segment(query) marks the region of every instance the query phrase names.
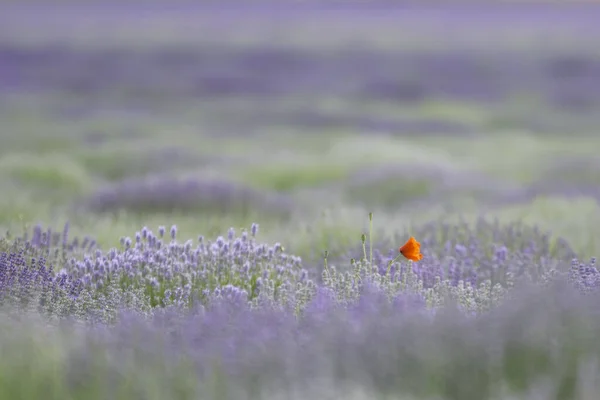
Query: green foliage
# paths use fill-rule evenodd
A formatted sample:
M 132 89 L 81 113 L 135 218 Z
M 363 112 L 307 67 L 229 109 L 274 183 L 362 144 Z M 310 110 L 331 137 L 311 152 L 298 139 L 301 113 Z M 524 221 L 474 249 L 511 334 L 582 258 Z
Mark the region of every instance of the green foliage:
M 318 164 L 309 163 L 297 165 L 291 164 L 277 164 L 246 168 L 242 173 L 241 177 L 243 181 L 260 188 L 274 190 L 280 192 L 289 192 L 298 189 L 322 186 L 346 179 L 348 172 L 348 167 L 326 164 L 328 163 Z
M 4 179 L 8 178 L 16 183 L 26 190 L 35 190 L 46 193 L 50 192 L 61 193 L 81 194 L 89 185 L 89 177 L 85 169 L 76 163 L 68 156 L 58 153 L 47 155 L 39 155 L 27 153 L 11 154 L 0 157 L 0 174 Z
M 352 203 L 356 203 L 379 209 L 392 210 L 408 203 L 427 198 L 435 192 L 435 182 L 425 178 L 405 176 L 391 176 L 369 182 L 354 184 L 350 182 L 345 194 L 347 200 Z
M 100 176 L 110 181 L 118 181 L 129 177 L 142 176 L 151 170 L 153 162 L 144 155 L 140 154 L 133 154 L 129 151 L 124 151 L 103 152 L 95 151 L 81 157 L 81 161 L 85 168 L 95 175 Z

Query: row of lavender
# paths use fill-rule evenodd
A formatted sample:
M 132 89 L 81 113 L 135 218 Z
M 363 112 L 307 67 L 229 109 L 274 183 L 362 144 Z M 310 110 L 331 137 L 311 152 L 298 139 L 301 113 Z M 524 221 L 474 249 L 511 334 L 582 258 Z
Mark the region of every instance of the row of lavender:
M 256 398 L 269 392 L 315 390 L 317 382 L 350 388 L 354 385 L 381 393 L 404 393 L 421 398 L 488 398 L 504 391 L 529 390 L 534 382 L 547 398 L 567 398 L 588 388 L 600 375 L 593 362 L 600 360 L 600 352 L 595 333 L 599 328 L 596 260 L 580 264 L 566 241 L 553 241 L 546 233 L 516 223 L 507 225 L 479 220 L 475 225 L 432 223 L 413 230 L 420 239 L 424 258 L 417 262 L 396 262 L 369 248 L 363 236 L 362 256 L 353 258 L 345 265 L 326 265 L 322 274 L 304 270 L 301 258 L 286 253 L 281 244 L 268 245 L 257 241 L 258 224 L 238 234 L 233 230 L 215 240 L 177 241 L 177 227 L 139 230 L 133 238 L 122 238 L 120 249 L 98 250 L 92 240 L 68 240 L 68 225 L 62 234 L 34 228 L 33 236 L 3 242 L 0 253 L 1 325 L 11 321 L 3 314 L 44 315 L 46 337 L 56 330 L 70 342 L 61 359 L 65 364 L 59 389 L 69 391 L 82 385 L 96 385 L 97 398 Z M 148 385 L 151 367 L 157 384 Z M 18 374 L 12 365 L 1 374 Z M 6 333 L 0 343 L 6 351 Z M 32 336 L 32 329 L 19 334 Z
M 547 233 L 515 223 L 505 226 L 480 219 L 473 228 L 465 223 L 454 225 L 435 223 L 425 225 L 414 232 L 423 244 L 424 258 L 418 262 L 392 261 L 393 251 L 384 256 L 376 249 L 367 251 L 366 235 L 363 236 L 363 255 L 349 259 L 349 265 L 327 266 L 321 274 L 303 269 L 302 258 L 286 253 L 281 243 L 267 244 L 256 241 L 258 224 L 236 236 L 234 229 L 212 241 L 199 236 L 196 241 L 177 242 L 177 227 L 159 227 L 156 233 L 144 226 L 133 238 L 121 238 L 121 247 L 104 251 L 97 249 L 94 240 L 68 240 L 68 224 L 62 233 L 43 232 L 38 225 L 31 236 L 3 242 L 5 250 L 0 255 L 0 284 L 2 301 L 37 308 L 45 314 L 111 321 L 121 308 L 147 313 L 158 307 L 192 308 L 196 305 L 206 307 L 219 300 L 247 303 L 253 308 L 268 304 L 282 308 L 299 317 L 319 293 L 329 293 L 341 306 L 357 302 L 367 287 L 374 287 L 393 302 L 409 295 L 426 309 L 437 308 L 450 300 L 469 313 L 487 311 L 516 285 L 524 283 L 543 283 L 564 277 L 581 290 L 588 291 L 596 286 L 598 277 L 594 258 L 588 264 L 580 263 L 567 242 L 561 239 L 553 242 Z

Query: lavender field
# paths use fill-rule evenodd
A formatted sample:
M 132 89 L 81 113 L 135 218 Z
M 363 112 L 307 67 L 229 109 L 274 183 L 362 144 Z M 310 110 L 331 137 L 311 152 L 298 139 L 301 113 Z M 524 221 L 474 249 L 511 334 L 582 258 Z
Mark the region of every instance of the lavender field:
M 286 4 L 114 2 L 7 2 L 0 5 L 0 399 L 209 399 L 596 400 L 600 391 L 600 275 L 594 257 L 600 250 L 600 7 L 591 5 L 507 4 L 422 4 L 333 6 L 318 2 Z M 411 235 L 421 243 L 421 261 L 395 257 Z

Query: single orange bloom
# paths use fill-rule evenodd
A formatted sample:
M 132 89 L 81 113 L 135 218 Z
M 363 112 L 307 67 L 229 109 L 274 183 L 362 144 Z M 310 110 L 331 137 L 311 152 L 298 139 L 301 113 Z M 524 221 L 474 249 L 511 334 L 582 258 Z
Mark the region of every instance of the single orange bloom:
M 417 261 L 421 260 L 423 256 L 420 252 L 420 244 L 415 238 L 411 236 L 405 244 L 399 248 L 399 252 L 408 259 L 413 261 Z

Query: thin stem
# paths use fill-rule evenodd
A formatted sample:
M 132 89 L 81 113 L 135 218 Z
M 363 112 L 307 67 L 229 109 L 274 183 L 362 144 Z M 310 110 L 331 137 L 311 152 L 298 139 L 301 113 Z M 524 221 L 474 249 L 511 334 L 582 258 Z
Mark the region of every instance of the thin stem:
M 328 266 L 328 252 L 329 251 L 325 250 L 324 255 L 324 266 L 325 270 L 327 273 L 330 279 L 331 279 L 331 275 Z
M 372 238 L 373 234 L 373 214 L 371 211 L 369 214 L 369 237 L 370 247 L 369 251 L 370 255 L 369 256 L 369 261 L 370 265 L 372 265 L 373 257 L 373 242 Z
M 364 233 L 361 235 L 361 239 L 363 251 L 363 260 L 365 261 L 367 260 L 366 247 L 366 236 Z
M 390 273 L 392 264 L 396 262 L 402 255 L 401 253 L 400 255 L 399 255 L 389 262 L 387 272 L 388 276 L 389 274 Z

